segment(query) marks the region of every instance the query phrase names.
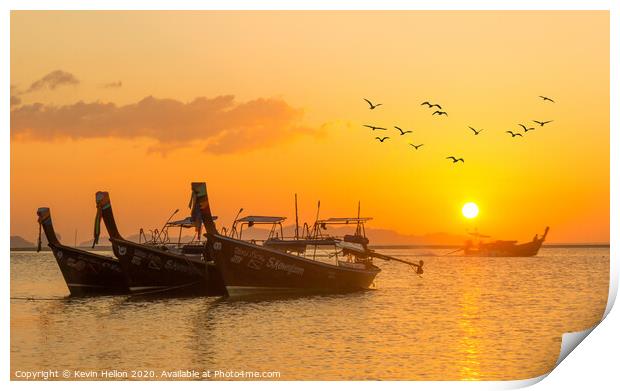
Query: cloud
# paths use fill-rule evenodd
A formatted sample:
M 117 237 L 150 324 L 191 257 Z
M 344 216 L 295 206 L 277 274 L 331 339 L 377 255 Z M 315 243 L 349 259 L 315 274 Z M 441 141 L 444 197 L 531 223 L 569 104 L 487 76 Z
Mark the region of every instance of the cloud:
M 32 83 L 26 92 L 32 92 L 47 88 L 53 90 L 60 86 L 67 85 L 76 85 L 81 82 L 72 74 L 68 72 L 60 70 L 56 70 L 49 73 L 42 78 Z
M 122 81 L 118 80 L 120 81 L 114 82 L 106 83 L 101 86 L 104 88 L 118 88 L 122 87 Z
M 15 84 L 10 84 L 10 107 L 12 108 L 21 104 L 22 100 L 19 96 L 21 93 Z
M 147 97 L 134 104 L 118 106 L 112 103 L 95 102 L 91 103 L 80 102 L 64 106 L 54 106 L 37 103 L 22 106 L 11 110 L 11 135 L 15 140 L 24 139 L 51 140 L 64 138 L 79 139 L 110 137 L 129 139 L 144 137 L 155 139 L 158 143 L 152 150 L 163 152 L 197 142 L 203 143 L 205 151 L 216 154 L 232 153 L 271 146 L 293 138 L 301 134 L 319 135 L 322 131 L 304 126 L 301 122 L 304 111 L 292 107 L 283 100 L 261 98 L 242 103 L 236 102 L 234 96 L 229 95 L 212 98 L 199 97 L 187 104 L 176 100 Z
M 10 98 L 10 105 L 11 107 L 16 106 L 20 104 L 21 104 L 21 98 L 17 97 L 19 96 L 11 95 Z

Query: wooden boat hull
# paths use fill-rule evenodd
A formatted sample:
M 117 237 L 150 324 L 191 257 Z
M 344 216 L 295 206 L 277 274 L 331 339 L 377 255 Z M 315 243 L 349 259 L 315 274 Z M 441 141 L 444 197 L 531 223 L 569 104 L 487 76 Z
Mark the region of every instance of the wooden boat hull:
M 260 292 L 351 292 L 370 288 L 380 269 L 373 265 L 366 265 L 362 268 L 353 264 L 349 267 L 345 265 L 338 266 L 289 254 L 273 249 L 218 235 L 209 234 L 208 241 L 209 251 L 217 266 L 220 271 L 230 295 Z
M 478 249 L 465 249 L 464 252 L 465 256 L 490 257 L 529 257 L 537 255 L 539 250 L 542 245 L 542 241 L 537 241 L 535 242 L 530 242 L 518 245 L 508 246 L 494 246 L 491 244 L 486 245 Z
M 56 235 L 52 222 L 50 208 L 42 207 L 37 209 L 38 222 L 48 241 L 48 245 L 51 249 L 63 276 L 71 295 L 125 294 L 129 292 L 127 281 L 118 261 L 113 258 L 66 246 L 60 243 Z M 39 251 L 41 241 L 39 236 Z
M 129 291 L 127 282 L 124 274 L 118 261 L 113 258 L 91 253 L 77 249 L 61 245 L 49 244 L 51 249 L 57 262 L 71 295 L 77 296 L 90 295 L 121 294 L 127 294 Z
M 113 214 L 109 194 L 105 192 L 96 192 L 97 217 L 95 224 L 95 242 L 97 242 L 99 234 L 98 227 L 98 221 L 103 220 L 110 237 L 114 254 L 118 259 L 128 282 L 130 291 L 135 292 L 158 291 L 173 294 L 194 294 L 220 296 L 226 295 L 224 283 L 213 263 L 205 262 L 206 257 L 185 256 L 177 252 L 124 240 L 118 230 Z
M 333 239 L 321 239 L 317 240 L 313 239 L 284 240 L 280 239 L 269 239 L 263 243 L 263 246 L 275 249 L 280 251 L 287 252 L 287 251 L 301 253 L 305 252 L 306 248 L 309 246 L 332 246 L 337 242 Z
M 114 254 L 119 260 L 122 269 L 128 281 L 130 292 L 167 291 L 178 293 L 189 293 L 219 296 L 226 295 L 224 283 L 215 265 L 190 259 L 184 256 L 122 239 L 111 238 L 112 245 Z
M 474 247 L 469 247 L 467 243 L 463 250 L 465 256 L 488 257 L 528 257 L 535 256 L 544 242 L 549 232 L 549 227 L 546 227 L 543 235 L 539 238 L 537 234 L 536 234 L 531 242 L 519 244 L 515 241 L 503 241 L 501 240 L 489 243 L 481 243 Z

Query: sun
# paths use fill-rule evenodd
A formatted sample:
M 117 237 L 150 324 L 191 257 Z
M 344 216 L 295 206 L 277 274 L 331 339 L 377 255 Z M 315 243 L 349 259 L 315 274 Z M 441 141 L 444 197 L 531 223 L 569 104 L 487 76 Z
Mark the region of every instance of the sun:
M 471 219 L 477 217 L 479 210 L 478 206 L 473 202 L 468 202 L 463 206 L 462 211 L 463 216 L 469 219 Z

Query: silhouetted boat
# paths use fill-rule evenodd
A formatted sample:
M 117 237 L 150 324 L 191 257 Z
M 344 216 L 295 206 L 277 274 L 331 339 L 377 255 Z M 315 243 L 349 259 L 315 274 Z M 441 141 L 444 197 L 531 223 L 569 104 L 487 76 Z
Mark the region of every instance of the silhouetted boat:
M 485 243 L 481 241 L 481 238 L 485 238 L 490 236 L 475 233 L 469 234 L 477 238 L 477 243 L 468 239 L 463 250 L 465 256 L 492 257 L 528 257 L 537 255 L 540 248 L 545 240 L 550 227 L 546 227 L 543 236 L 539 238 L 537 233 L 531 242 L 519 244 L 515 241 L 507 241 L 501 240 Z
M 368 247 L 369 241 L 365 233 L 365 222 L 371 220 L 371 217 L 360 217 L 360 207 L 358 203 L 358 217 L 346 217 L 330 218 L 322 220 L 318 220 L 315 222 L 311 236 L 317 240 L 334 240 L 336 247 L 340 248 L 343 255 L 355 257 L 362 260 L 371 260 L 375 258 L 403 263 L 412 267 L 418 275 L 423 274 L 423 269 L 424 261 L 419 260 L 418 263 L 407 261 L 391 256 L 379 253 Z M 356 224 L 356 229 L 353 235 L 348 234 L 344 235 L 342 239 L 334 237 L 325 233 L 329 225 L 351 225 Z
M 331 238 L 325 238 L 315 239 L 308 237 L 299 237 L 297 227 L 295 237 L 285 237 L 283 231 L 282 223 L 287 218 L 275 216 L 256 216 L 252 215 L 239 218 L 234 221 L 230 234 L 230 237 L 241 240 L 244 227 L 252 227 L 256 225 L 271 225 L 267 239 L 263 240 L 250 240 L 250 242 L 255 244 L 262 243 L 263 246 L 278 250 L 282 252 L 287 252 L 299 254 L 303 254 L 306 250 L 308 246 L 334 246 L 335 240 Z
M 339 261 L 336 255 L 332 264 L 288 253 L 264 246 L 219 234 L 213 222 L 205 183 L 192 183 L 194 202 L 198 205 L 201 217 L 206 228 L 208 240 L 207 247 L 222 274 L 228 291 L 232 295 L 262 291 L 338 292 L 348 292 L 369 289 L 380 269 L 372 264 L 371 260 L 354 258 L 351 262 Z
M 161 230 L 156 229 L 151 232 L 151 238 L 147 239 L 143 229 L 140 229 L 139 240 L 138 244 L 142 244 L 157 248 L 166 251 L 170 251 L 198 261 L 202 260 L 204 254 L 205 242 L 201 240 L 200 235 L 191 216 L 185 218 L 180 220 L 170 221 L 171 219 L 178 211 L 178 208 L 163 226 Z M 183 230 L 189 229 L 194 231 L 193 237 L 189 241 L 183 242 Z M 176 240 L 172 240 L 169 230 L 178 228 L 178 235 Z M 214 216 L 214 221 L 218 217 Z
M 118 258 L 129 284 L 129 288 L 132 292 L 141 291 L 173 291 L 179 293 L 192 293 L 219 296 L 227 294 L 222 278 L 214 263 L 207 261 L 202 257 L 187 257 L 175 251 L 169 251 L 150 245 L 141 244 L 126 240 L 119 234 L 113 214 L 108 192 L 96 192 L 97 213 L 95 233 L 95 237 L 98 238 L 97 224 L 102 218 L 107 229 L 115 256 Z
M 129 292 L 127 281 L 118 261 L 114 258 L 100 255 L 63 245 L 59 241 L 54 230 L 49 208 L 44 207 L 37 209 L 38 221 L 46 236 L 48 243 L 56 260 L 69 290 L 72 295 L 119 294 L 125 294 Z M 40 250 L 41 240 L 39 231 L 38 251 Z

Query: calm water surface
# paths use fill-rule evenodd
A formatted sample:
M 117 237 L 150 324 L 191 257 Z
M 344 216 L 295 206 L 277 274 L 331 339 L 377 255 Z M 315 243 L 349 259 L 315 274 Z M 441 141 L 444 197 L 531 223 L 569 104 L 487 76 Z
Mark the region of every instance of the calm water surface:
M 372 291 L 342 295 L 254 297 L 245 299 L 136 297 L 67 298 L 68 292 L 51 252 L 11 252 L 11 377 L 19 370 L 154 370 L 157 376 L 163 370 L 280 371 L 280 379 L 315 379 L 324 380 L 369 379 L 445 380 L 468 379 L 505 380 L 530 378 L 550 371 L 558 357 L 562 333 L 589 328 L 599 321 L 606 305 L 609 275 L 609 248 L 543 248 L 535 258 L 485 258 L 441 257 L 447 250 L 384 250 L 388 254 L 412 260 L 425 259 L 425 274 L 420 279 L 405 265 L 378 261 L 381 272 Z M 22 300 L 17 297 L 34 297 L 38 300 Z

